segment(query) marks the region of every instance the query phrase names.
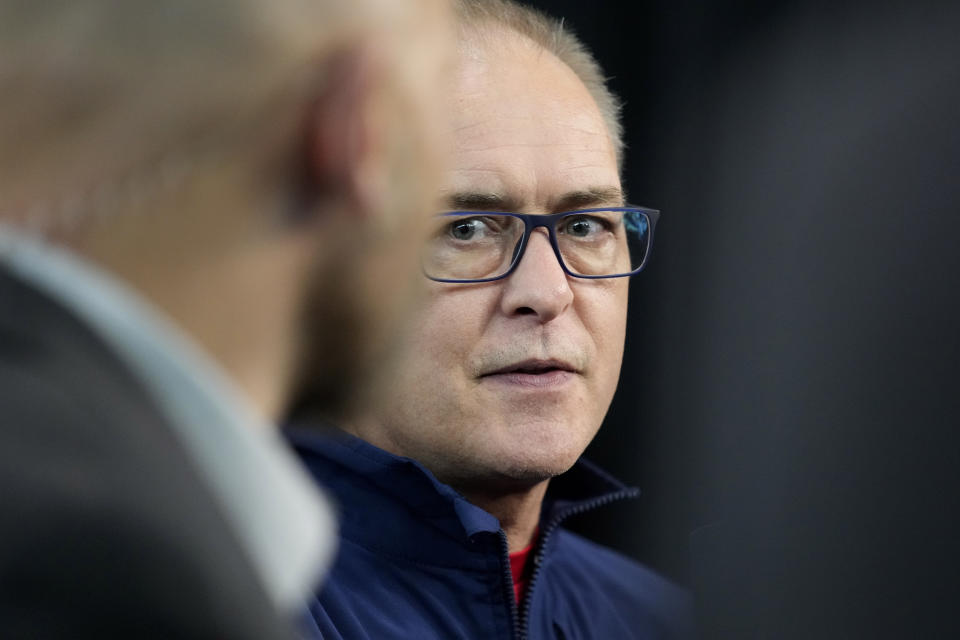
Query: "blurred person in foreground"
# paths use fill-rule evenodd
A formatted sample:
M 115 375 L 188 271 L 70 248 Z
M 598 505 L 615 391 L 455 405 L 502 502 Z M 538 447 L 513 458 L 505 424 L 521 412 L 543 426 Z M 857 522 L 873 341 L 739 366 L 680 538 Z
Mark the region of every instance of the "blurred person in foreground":
M 422 262 L 429 293 L 399 353 L 399 370 L 389 372 L 376 400 L 338 423 L 346 433 L 319 433 L 307 398 L 289 433 L 315 478 L 334 492 L 344 509 L 341 554 L 312 607 L 311 631 L 327 639 L 672 638 L 689 635 L 686 597 L 679 589 L 635 562 L 564 530 L 564 519 L 637 494 L 579 457 L 599 429 L 617 385 L 625 337 L 628 279 L 645 266 L 657 212 L 624 204 L 619 169 L 622 144 L 617 105 L 594 58 L 563 24 L 510 1 L 459 2 L 459 59 L 448 97 L 454 116 L 449 129 L 455 154 L 441 191 L 448 212 L 437 216 Z
M 385 341 L 384 328 L 406 302 L 416 277 L 416 252 L 392 236 L 415 237 L 432 207 L 437 138 L 431 126 L 445 42 L 443 6 L 439 0 L 403 1 L 144 2 L 127 0 L 2 1 L 0 9 L 0 318 L 0 637 L 283 638 L 294 633 L 289 615 L 299 612 L 336 546 L 330 511 L 270 424 L 283 410 L 302 370 L 301 353 L 312 353 L 314 370 L 326 371 L 323 403 L 340 399 Z

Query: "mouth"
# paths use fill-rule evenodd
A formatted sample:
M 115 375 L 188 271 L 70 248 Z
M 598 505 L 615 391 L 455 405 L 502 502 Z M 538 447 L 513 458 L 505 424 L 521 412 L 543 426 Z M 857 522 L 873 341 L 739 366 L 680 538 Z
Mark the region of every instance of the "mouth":
M 531 359 L 511 364 L 495 370 L 482 374 L 480 379 L 514 386 L 540 388 L 557 386 L 566 383 L 580 372 L 570 363 L 561 360 L 547 359 L 549 360 Z

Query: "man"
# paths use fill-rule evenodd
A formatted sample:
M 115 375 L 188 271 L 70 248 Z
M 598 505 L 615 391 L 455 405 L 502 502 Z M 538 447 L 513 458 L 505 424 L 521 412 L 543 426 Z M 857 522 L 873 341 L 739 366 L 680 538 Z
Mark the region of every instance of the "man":
M 624 206 L 618 167 L 621 145 L 616 105 L 594 60 L 563 26 L 521 6 L 497 0 L 460 4 L 459 63 L 449 99 L 455 114 L 450 130 L 455 154 L 442 191 L 450 213 L 438 217 L 422 261 L 430 292 L 399 355 L 400 371 L 384 384 L 377 402 L 342 423 L 350 434 L 332 437 L 296 427 L 291 435 L 316 478 L 333 489 L 343 508 L 342 553 L 312 608 L 312 630 L 325 638 L 665 638 L 686 635 L 685 602 L 679 590 L 639 565 L 562 529 L 566 517 L 636 494 L 579 458 L 599 428 L 616 388 L 625 335 L 628 277 L 643 268 L 657 212 Z
M 233 1 L 52 0 L 42 3 L 2 0 L 0 9 L 0 281 L 0 505 L 0 637 L 289 638 L 291 614 L 298 613 L 332 551 L 330 513 L 268 423 L 282 412 L 302 370 L 301 353 L 317 353 L 325 400 L 336 401 L 379 347 L 415 276 L 415 251 L 391 238 L 399 231 L 414 239 L 431 206 L 436 137 L 432 125 L 444 35 L 441 2 Z M 305 318 L 322 327 L 306 341 Z

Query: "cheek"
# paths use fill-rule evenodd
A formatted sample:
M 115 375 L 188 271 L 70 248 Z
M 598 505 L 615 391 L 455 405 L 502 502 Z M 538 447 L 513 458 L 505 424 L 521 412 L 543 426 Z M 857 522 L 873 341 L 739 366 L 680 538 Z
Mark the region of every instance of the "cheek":
M 611 396 L 618 380 L 624 349 L 626 330 L 628 282 L 624 279 L 615 279 L 606 286 L 586 292 L 581 307 L 581 315 L 596 349 L 594 367 L 594 372 L 603 393 L 609 392 Z
M 457 291 L 431 288 L 420 310 L 415 314 L 394 369 L 395 379 L 390 393 L 380 409 L 384 422 L 395 424 L 404 435 L 406 455 L 429 457 L 425 449 L 431 448 L 421 439 L 426 436 L 429 442 L 440 441 L 457 442 L 460 437 L 455 426 L 462 424 L 466 416 L 474 415 L 478 410 L 472 390 L 471 357 L 482 337 L 484 324 L 479 309 L 484 305 L 484 301 Z M 412 425 L 424 425 L 425 432 L 409 433 Z
M 628 283 L 625 277 L 607 280 L 589 281 L 575 289 L 575 304 L 581 320 L 598 345 L 610 343 L 619 346 L 622 350 L 622 343 L 625 337 L 627 312 Z
M 429 292 L 427 302 L 417 316 L 415 327 L 416 337 L 411 346 L 420 354 L 429 354 L 432 359 L 444 367 L 466 366 L 469 356 L 482 340 L 489 315 L 488 311 L 493 300 L 483 289 L 469 290 L 460 285 L 445 285 L 438 283 Z

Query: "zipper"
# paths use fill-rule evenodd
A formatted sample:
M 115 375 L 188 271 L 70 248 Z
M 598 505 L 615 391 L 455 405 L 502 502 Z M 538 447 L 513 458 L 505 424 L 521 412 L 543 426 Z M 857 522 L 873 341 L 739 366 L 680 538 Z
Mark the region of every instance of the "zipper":
M 505 533 L 500 532 L 503 543 L 506 562 L 506 583 L 510 588 L 510 599 L 514 620 L 515 637 L 519 640 L 528 640 L 529 622 L 529 608 L 541 569 L 543 557 L 551 537 L 562 522 L 571 517 L 606 505 L 619 500 L 633 498 L 639 495 L 639 490 L 630 488 L 620 490 L 580 504 L 565 510 L 556 515 L 543 529 L 536 553 L 533 558 L 534 566 L 519 612 L 512 591 L 512 574 L 510 570 L 509 555 Z
M 519 610 L 513 587 L 513 579 L 509 556 L 509 544 L 505 532 L 501 529 L 499 533 L 501 544 L 501 550 L 502 556 L 506 561 L 505 563 L 501 562 L 503 570 L 503 585 L 506 597 L 510 607 L 512 623 L 510 633 L 510 637 L 517 637 L 520 621 Z

